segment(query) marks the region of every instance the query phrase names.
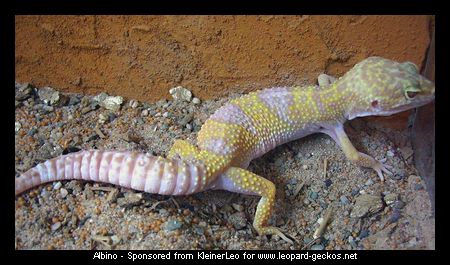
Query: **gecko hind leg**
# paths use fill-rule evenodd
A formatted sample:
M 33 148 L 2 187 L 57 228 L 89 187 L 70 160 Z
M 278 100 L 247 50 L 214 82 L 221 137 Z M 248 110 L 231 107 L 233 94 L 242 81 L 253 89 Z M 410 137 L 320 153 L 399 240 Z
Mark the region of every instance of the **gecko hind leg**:
M 276 188 L 272 182 L 262 177 L 244 169 L 235 167 L 231 167 L 222 175 L 224 178 L 221 188 L 234 192 L 257 195 L 262 197 L 258 203 L 253 225 L 258 234 L 265 235 L 277 235 L 287 242 L 293 244 L 294 242 L 281 232 L 279 228 L 266 225 L 274 208 Z

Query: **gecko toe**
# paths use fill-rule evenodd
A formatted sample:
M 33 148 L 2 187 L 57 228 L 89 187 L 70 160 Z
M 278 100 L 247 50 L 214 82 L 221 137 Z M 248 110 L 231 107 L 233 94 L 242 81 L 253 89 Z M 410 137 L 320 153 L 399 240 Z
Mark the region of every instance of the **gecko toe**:
M 259 228 L 259 234 L 272 235 L 276 235 L 278 236 L 285 241 L 290 244 L 295 244 L 295 239 L 294 239 L 291 237 L 284 234 L 279 228 L 270 226 L 272 227 L 269 227 Z
M 382 171 L 379 169 L 375 169 L 375 170 L 377 173 L 382 183 L 383 182 L 384 182 L 385 179 L 384 178 Z

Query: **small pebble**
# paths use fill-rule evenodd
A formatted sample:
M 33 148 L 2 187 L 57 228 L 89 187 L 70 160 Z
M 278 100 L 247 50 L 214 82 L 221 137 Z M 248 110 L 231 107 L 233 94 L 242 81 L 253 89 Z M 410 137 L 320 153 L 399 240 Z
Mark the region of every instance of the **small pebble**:
M 61 226 L 61 222 L 57 222 L 55 223 L 51 226 L 51 230 L 54 231 L 58 230 Z
M 289 179 L 289 184 L 294 186 L 298 184 L 298 179 L 294 178 L 293 177 L 290 181 Z
M 119 96 L 110 96 L 105 93 L 101 93 L 93 98 L 94 101 L 98 102 L 98 104 L 106 109 L 113 111 L 115 111 L 114 112 L 119 110 L 123 102 L 123 97 Z
M 192 114 L 188 114 L 184 117 L 178 122 L 181 126 L 185 126 L 187 124 L 193 119 L 194 115 L 191 113 Z
M 131 99 L 133 100 L 130 100 L 129 105 L 132 109 L 136 109 L 139 105 L 139 102 L 135 100 Z
M 183 215 L 188 216 L 190 214 L 190 210 L 187 208 L 182 211 Z
M 307 170 L 308 169 L 308 165 L 305 164 L 302 166 L 303 170 Z
M 406 205 L 403 201 L 397 200 L 399 201 L 394 202 L 393 207 L 396 209 L 400 209 L 404 208 L 405 204 Z
M 392 151 L 388 150 L 386 154 L 388 155 L 386 156 L 393 157 L 395 155 Z
M 204 228 L 203 228 L 199 226 L 194 226 L 194 232 L 199 235 L 204 235 Z
M 54 184 L 53 189 L 56 190 L 60 189 L 62 185 L 62 183 L 60 182 L 58 182 Z
M 309 199 L 312 201 L 315 201 L 318 197 L 318 193 L 314 191 L 310 191 L 309 195 Z
M 392 223 L 396 222 L 401 218 L 401 214 L 399 210 L 397 209 L 395 209 L 389 219 L 389 222 Z
M 160 211 L 158 211 L 161 216 L 168 216 L 169 214 L 169 213 L 166 209 L 162 208 L 160 209 L 158 210 Z
M 49 197 L 49 194 L 47 190 L 46 189 L 42 189 L 41 193 L 40 194 L 41 197 L 45 199 Z
M 201 102 L 199 98 L 195 97 L 192 99 L 192 103 L 195 104 L 200 104 Z
M 105 114 L 101 113 L 98 115 L 98 122 L 102 124 L 105 123 L 108 118 Z
M 330 179 L 326 179 L 324 182 L 325 185 L 328 189 L 329 185 L 330 187 L 332 183 L 332 180 Z
M 62 198 L 64 198 L 68 195 L 68 191 L 66 189 L 62 188 L 61 187 L 60 191 Z
M 356 242 L 354 240 L 353 236 L 349 236 L 348 239 L 348 241 L 353 248 L 356 248 L 357 246 Z
M 21 125 L 20 122 L 15 122 L 15 132 L 17 132 L 21 129 Z
M 325 247 L 321 244 L 316 244 L 312 246 L 311 249 L 312 250 L 323 250 L 324 248 Z
M 235 229 L 239 230 L 243 228 L 247 225 L 247 219 L 244 212 L 237 212 L 229 216 L 228 220 L 235 228 Z
M 111 238 L 113 245 L 115 245 L 119 243 L 120 242 L 120 238 L 116 235 L 112 235 L 114 236 L 111 236 Z
M 387 205 L 391 205 L 392 204 L 398 199 L 398 195 L 394 193 L 389 193 L 391 194 L 388 194 L 384 196 L 384 200 Z
M 345 205 L 349 204 L 350 202 L 346 196 L 342 195 L 340 198 L 341 203 Z
M 310 200 L 307 198 L 306 197 L 303 201 L 303 204 L 308 205 L 310 204 Z
M 149 113 L 148 109 L 144 109 L 141 114 L 143 116 L 148 116 Z
M 378 212 L 383 208 L 383 204 L 380 196 L 370 195 L 366 194 L 358 197 L 357 197 L 351 213 L 349 217 L 356 218 L 361 218 L 367 215 L 369 215 Z
M 124 197 L 120 198 L 117 199 L 117 204 L 122 207 L 126 208 L 130 208 L 134 206 L 140 205 L 142 203 L 142 199 L 143 197 L 142 193 L 126 193 Z
M 416 246 L 417 242 L 417 241 L 416 237 L 413 237 L 408 243 L 408 247 L 411 248 L 415 246 Z
M 50 87 L 43 87 L 45 88 L 38 89 L 38 94 L 40 99 L 46 104 L 50 105 L 54 105 L 59 102 L 60 97 L 59 92 Z
M 165 225 L 165 229 L 168 231 L 173 231 L 178 229 L 181 228 L 182 224 L 180 221 L 176 220 L 170 220 L 168 221 L 167 221 Z
M 32 92 L 32 88 L 30 84 L 29 83 L 25 83 L 22 85 L 16 86 L 16 90 L 15 99 L 18 101 L 22 101 L 27 99 L 31 96 Z
M 108 114 L 109 122 L 111 122 L 115 119 L 117 118 L 117 114 L 116 116 L 115 114 L 111 112 Z
M 82 101 L 76 96 L 71 96 L 69 100 L 68 105 L 71 106 L 79 104 Z
M 164 103 L 162 107 L 163 109 L 167 109 L 171 104 L 171 102 L 167 102 L 165 103 Z
M 178 100 L 190 102 L 192 98 L 192 92 L 187 89 L 182 87 L 182 86 L 178 86 L 169 90 L 169 92 L 175 100 Z
M 375 183 L 374 182 L 372 179 L 368 179 L 365 183 L 365 186 L 369 186 Z
M 233 203 L 232 206 L 236 211 L 242 212 L 244 209 L 244 207 L 242 205 Z
M 162 124 L 160 128 L 161 130 L 165 131 L 170 127 L 166 124 Z M 156 126 L 155 128 L 157 128 Z
M 27 134 L 28 136 L 32 136 L 36 134 L 37 130 L 37 128 L 33 127 Z
M 365 229 L 361 230 L 361 231 L 359 235 L 359 238 L 362 239 L 368 236 L 369 234 L 369 230 Z

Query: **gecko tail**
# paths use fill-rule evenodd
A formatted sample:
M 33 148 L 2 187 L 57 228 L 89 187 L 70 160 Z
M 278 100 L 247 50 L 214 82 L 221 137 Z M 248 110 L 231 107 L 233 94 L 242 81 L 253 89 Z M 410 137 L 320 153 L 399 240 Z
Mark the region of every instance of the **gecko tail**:
M 186 161 L 179 158 L 169 159 L 144 153 L 124 151 L 114 151 L 85 150 L 74 153 L 67 154 L 46 161 L 37 165 L 24 173 L 15 179 L 15 194 L 17 195 L 31 188 L 47 182 L 78 179 L 81 180 L 108 183 L 136 190 L 165 195 L 183 195 L 195 193 L 201 191 L 205 185 L 205 171 L 204 167 L 200 162 Z

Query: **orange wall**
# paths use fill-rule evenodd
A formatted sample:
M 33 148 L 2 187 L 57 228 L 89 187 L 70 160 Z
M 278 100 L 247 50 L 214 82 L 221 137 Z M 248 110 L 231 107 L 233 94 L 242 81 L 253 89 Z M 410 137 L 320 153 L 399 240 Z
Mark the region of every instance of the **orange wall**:
M 289 86 L 313 83 L 318 74 L 324 72 L 335 75 L 341 75 L 359 61 L 370 55 L 377 55 L 396 60 L 409 60 L 421 66 L 429 43 L 431 18 L 427 16 L 17 16 L 15 22 L 16 47 L 15 62 L 16 82 L 30 82 L 39 87 L 50 86 L 62 91 L 79 92 L 91 94 L 102 92 L 150 102 L 169 97 L 168 89 L 179 85 L 189 88 L 194 95 L 202 99 L 215 98 L 226 95 L 233 91 L 249 91 L 274 86 Z

